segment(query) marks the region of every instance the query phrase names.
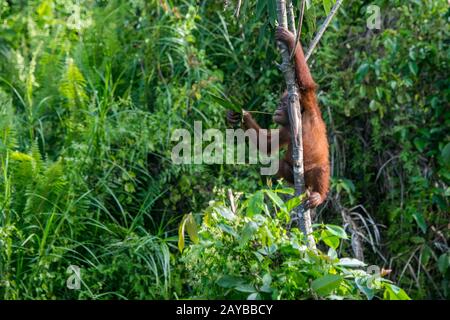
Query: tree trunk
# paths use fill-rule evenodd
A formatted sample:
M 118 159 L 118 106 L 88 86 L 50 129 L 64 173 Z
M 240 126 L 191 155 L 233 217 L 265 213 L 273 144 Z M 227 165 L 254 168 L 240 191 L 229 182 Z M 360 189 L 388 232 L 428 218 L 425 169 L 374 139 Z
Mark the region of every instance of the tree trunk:
M 304 176 L 303 157 L 302 125 L 301 110 L 299 99 L 299 92 L 295 74 L 295 70 L 293 65 L 290 60 L 290 55 L 288 49 L 285 44 L 279 42 L 279 46 L 282 57 L 281 69 L 284 75 L 287 87 L 289 105 L 288 110 L 293 150 L 293 170 L 294 176 L 295 196 L 300 196 L 305 190 Z M 315 241 L 312 232 L 311 219 L 309 210 L 305 210 L 303 204 L 294 209 L 292 215 L 294 219 L 297 219 L 299 227 L 305 236 L 309 248 L 315 250 Z M 286 10 L 286 0 L 277 0 L 277 13 L 279 25 L 288 28 L 288 16 Z M 296 24 L 292 22 L 294 19 L 293 7 L 291 3 L 288 7 L 291 10 L 289 16 L 291 20 L 289 24 L 292 28 Z

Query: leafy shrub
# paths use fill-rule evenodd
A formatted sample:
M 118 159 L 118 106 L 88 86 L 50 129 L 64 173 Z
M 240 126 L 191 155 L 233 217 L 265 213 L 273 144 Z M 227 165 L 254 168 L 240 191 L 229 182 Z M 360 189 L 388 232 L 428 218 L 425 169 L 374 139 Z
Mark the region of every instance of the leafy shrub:
M 357 259 L 349 258 L 339 258 L 336 250 L 341 240 L 348 238 L 345 232 L 340 226 L 330 225 L 317 225 L 314 232 L 315 239 L 328 247 L 328 252 L 316 251 L 307 248 L 303 235 L 298 229 L 292 229 L 288 232 L 285 228 L 289 220 L 287 208 L 277 194 L 285 189 L 273 190 L 266 189 L 253 194 L 239 206 L 236 213 L 220 202 L 211 202 L 209 207 L 204 212 L 203 222 L 197 235 L 193 219 L 188 216 L 179 240 L 184 241 L 184 228 L 196 243 L 191 245 L 186 249 L 182 258 L 186 271 L 187 281 L 194 297 L 213 299 L 221 298 L 236 299 L 304 299 L 313 298 L 324 299 L 361 299 L 365 298 L 400 299 L 410 299 L 405 292 L 377 273 L 373 274 L 364 270 L 365 264 Z M 266 205 L 264 194 L 273 202 Z

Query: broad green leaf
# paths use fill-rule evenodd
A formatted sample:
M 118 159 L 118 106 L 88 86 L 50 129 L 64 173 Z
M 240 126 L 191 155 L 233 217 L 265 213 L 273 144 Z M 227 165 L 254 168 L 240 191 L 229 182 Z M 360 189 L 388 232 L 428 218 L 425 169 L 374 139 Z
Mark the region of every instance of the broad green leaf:
M 443 274 L 447 271 L 448 268 L 450 263 L 449 258 L 450 260 L 450 255 L 446 253 L 445 253 L 441 255 L 438 260 L 438 267 L 439 271 Z
M 256 290 L 254 286 L 250 284 L 246 284 L 242 283 L 243 284 L 238 284 L 234 289 L 240 292 L 249 293 L 254 293 Z
M 239 277 L 235 276 L 227 275 L 225 275 L 218 279 L 216 283 L 220 286 L 224 288 L 233 288 L 243 283 L 243 279 Z
M 427 147 L 428 143 L 429 142 L 425 139 L 421 138 L 415 138 L 413 141 L 417 149 L 421 152 L 423 152 L 426 147 Z
M 445 147 L 443 148 L 441 152 L 441 156 L 444 161 L 447 165 L 450 165 L 450 143 L 447 143 Z
M 417 75 L 418 73 L 418 65 L 414 62 L 409 62 L 408 65 L 410 70 L 412 74 Z
M 232 102 L 223 98 L 217 96 L 212 94 L 210 94 L 210 96 L 212 99 L 214 101 L 225 108 L 228 109 L 232 110 L 236 112 L 242 112 L 242 108 L 238 106 Z
M 196 245 L 199 241 L 197 224 L 191 212 L 187 217 L 185 223 L 185 228 L 192 242 L 194 242 Z
M 243 229 L 239 240 L 239 244 L 242 246 L 246 244 L 256 232 L 258 230 L 258 226 L 255 222 L 251 221 L 245 225 Z
M 272 282 L 272 278 L 270 274 L 268 273 L 266 273 L 263 277 L 263 286 L 261 286 L 260 291 L 263 292 L 268 293 L 272 292 L 272 288 L 270 287 Z
M 328 250 L 327 255 L 330 259 L 334 261 L 334 260 L 338 259 L 338 256 L 336 250 L 334 248 L 330 247 Z
M 343 279 L 343 277 L 339 275 L 337 275 L 329 274 L 317 279 L 312 282 L 311 287 L 316 293 L 322 296 L 326 296 L 327 295 L 337 288 L 338 288 L 341 283 Z
M 184 232 L 185 228 L 185 224 L 187 215 L 184 215 L 180 223 L 178 231 L 178 247 L 180 252 L 182 252 L 184 248 L 185 244 L 185 236 Z
M 328 15 L 334 2 L 336 1 L 333 0 L 324 0 L 322 1 L 324 9 L 326 15 Z
M 422 213 L 417 211 L 417 212 L 414 213 L 413 216 L 416 222 L 424 234 L 427 230 L 427 225 L 423 215 Z
M 368 63 L 364 63 L 360 65 L 356 72 L 356 79 L 358 82 L 362 82 L 362 81 L 367 74 L 368 74 L 369 69 L 369 65 Z
M 258 252 L 264 255 L 271 255 L 275 253 L 278 249 L 278 246 L 276 244 L 272 244 L 272 245 L 264 247 L 258 250 Z
M 247 298 L 247 300 L 260 300 L 261 298 L 259 293 L 255 292 L 253 293 L 251 293 Z
M 288 212 L 290 212 L 295 208 L 301 204 L 301 199 L 300 197 L 294 196 L 285 203 L 287 213 Z
M 362 278 L 357 278 L 356 277 L 355 282 L 359 290 L 365 294 L 367 296 L 368 300 L 372 300 L 375 294 L 374 289 L 369 288 L 364 282 Z
M 336 236 L 329 231 L 327 230 L 322 230 L 321 235 L 321 240 L 327 245 L 331 248 L 336 249 L 339 245 L 340 242 L 339 237 Z
M 421 244 L 425 243 L 426 240 L 422 237 L 418 236 L 412 236 L 410 239 L 410 241 L 416 244 Z
M 223 231 L 228 234 L 229 234 L 235 238 L 237 238 L 239 237 L 235 230 L 231 227 L 227 225 L 223 224 L 218 224 L 218 227 Z
M 421 254 L 421 264 L 422 262 L 423 266 L 427 266 L 428 263 L 432 255 L 432 250 L 428 245 L 424 245 Z
M 229 208 L 221 206 L 218 206 L 214 208 L 219 214 L 228 220 L 232 220 L 235 219 L 235 215 L 234 214 Z
M 328 224 L 324 226 L 329 232 L 342 239 L 348 239 L 348 237 L 345 231 L 342 227 L 335 225 Z
M 255 215 L 260 214 L 262 211 L 264 200 L 264 195 L 262 191 L 258 191 L 249 198 L 246 212 L 249 217 L 251 217 Z
M 353 258 L 341 258 L 337 264 L 337 265 L 347 267 L 363 267 L 367 265 L 363 262 L 357 259 Z
M 411 300 L 404 290 L 392 284 L 386 282 L 385 286 L 385 290 L 383 296 L 385 300 Z
M 265 192 L 276 206 L 278 206 L 281 210 L 286 211 L 286 207 L 283 201 L 277 194 L 270 190 L 264 190 Z

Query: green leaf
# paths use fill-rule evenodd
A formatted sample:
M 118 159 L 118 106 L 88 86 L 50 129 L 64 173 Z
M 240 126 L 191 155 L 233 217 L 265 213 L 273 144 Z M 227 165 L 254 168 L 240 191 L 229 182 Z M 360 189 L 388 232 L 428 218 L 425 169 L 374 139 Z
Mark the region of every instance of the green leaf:
M 334 2 L 336 1 L 333 0 L 324 0 L 322 1 L 324 9 L 326 15 L 328 15 Z
M 214 208 L 216 211 L 217 212 L 226 219 L 228 220 L 232 220 L 235 219 L 235 215 L 234 214 L 229 208 L 221 206 L 218 206 Z
M 272 278 L 270 274 L 268 273 L 266 273 L 263 277 L 263 286 L 261 286 L 260 290 L 261 292 L 270 293 L 272 292 L 271 284 L 272 282 Z
M 228 234 L 229 234 L 235 238 L 239 238 L 238 234 L 233 229 L 233 228 L 227 225 L 223 224 L 218 224 L 218 227 L 223 231 Z
M 263 211 L 262 210 L 264 202 L 264 195 L 262 191 L 258 191 L 249 198 L 246 212 L 249 217 L 259 214 Z
M 438 267 L 439 271 L 443 274 L 446 273 L 447 270 L 449 266 L 450 262 L 449 263 L 450 258 L 450 254 L 449 256 L 447 253 L 445 253 L 441 255 L 438 260 Z
M 409 62 L 408 65 L 410 70 L 412 74 L 417 75 L 418 73 L 418 65 L 414 62 Z
M 372 300 L 375 294 L 374 289 L 369 288 L 365 283 L 363 283 L 362 278 L 357 278 L 356 277 L 355 282 L 359 290 L 365 294 L 367 296 L 368 300 Z
M 256 292 L 252 293 L 247 297 L 247 300 L 261 300 L 260 294 Z
M 234 111 L 237 112 L 242 112 L 242 108 L 238 106 L 232 102 L 223 98 L 217 96 L 213 94 L 209 94 L 213 101 L 214 101 L 225 108 L 225 109 L 229 109 Z
M 228 275 L 224 275 L 216 281 L 217 285 L 218 285 L 224 288 L 233 288 L 243 283 L 243 279 L 239 277 L 235 276 Z
M 404 290 L 394 285 L 389 283 L 385 283 L 385 290 L 383 296 L 384 300 L 411 300 Z
M 362 81 L 367 74 L 368 74 L 369 68 L 370 67 L 368 63 L 364 63 L 360 65 L 356 72 L 356 79 L 358 82 L 362 82 Z
M 348 237 L 345 231 L 342 227 L 335 225 L 328 224 L 324 226 L 330 233 L 342 239 L 348 239 Z
M 272 245 L 264 247 L 257 251 L 263 255 L 264 255 L 268 256 L 273 254 L 277 252 L 278 248 L 279 247 L 275 244 L 272 244 Z
M 242 246 L 246 244 L 256 232 L 258 230 L 258 226 L 255 222 L 251 221 L 244 226 L 239 241 L 240 246 Z
M 196 245 L 199 241 L 197 224 L 191 212 L 187 217 L 185 223 L 185 228 L 192 242 L 194 242 Z
M 422 262 L 423 266 L 427 266 L 428 263 L 432 255 L 432 250 L 428 245 L 424 245 L 421 254 L 421 264 Z
M 316 293 L 322 296 L 326 296 L 327 295 L 337 288 L 338 288 L 342 281 L 343 281 L 343 277 L 339 275 L 337 275 L 329 274 L 317 279 L 312 282 L 311 287 Z
M 366 265 L 365 263 L 357 259 L 353 258 L 341 258 L 337 264 L 337 265 L 347 267 L 365 267 Z
M 414 218 L 416 222 L 424 234 L 427 230 L 427 225 L 424 218 L 423 214 L 419 212 L 415 212 L 413 215 Z
M 443 148 L 441 152 L 441 156 L 445 164 L 446 163 L 448 166 L 450 163 L 450 143 L 447 143 L 445 147 Z
M 277 206 L 282 210 L 287 212 L 286 207 L 283 201 L 277 194 L 270 190 L 264 190 L 265 192 L 276 206 Z
M 416 244 L 421 244 L 425 243 L 426 240 L 422 237 L 416 236 L 412 236 L 410 239 L 410 241 Z
M 336 236 L 327 230 L 322 230 L 321 235 L 321 239 L 325 244 L 331 248 L 336 249 L 339 245 L 340 242 L 339 237 Z
M 254 286 L 250 284 L 246 284 L 242 283 L 243 284 L 238 284 L 234 289 L 240 292 L 249 293 L 254 293 L 256 290 Z
M 287 212 L 291 212 L 292 210 L 301 204 L 301 198 L 296 196 L 288 200 L 285 204 Z
M 413 141 L 417 149 L 421 152 L 423 152 L 426 147 L 427 147 L 428 143 L 428 141 L 422 138 L 415 138 Z
M 293 188 L 285 187 L 287 188 L 279 189 L 275 189 L 274 192 L 284 194 L 294 195 L 295 191 Z
M 185 237 L 184 232 L 186 219 L 186 215 L 184 215 L 179 226 L 178 233 L 178 247 L 180 252 L 182 252 L 184 248 L 185 244 Z

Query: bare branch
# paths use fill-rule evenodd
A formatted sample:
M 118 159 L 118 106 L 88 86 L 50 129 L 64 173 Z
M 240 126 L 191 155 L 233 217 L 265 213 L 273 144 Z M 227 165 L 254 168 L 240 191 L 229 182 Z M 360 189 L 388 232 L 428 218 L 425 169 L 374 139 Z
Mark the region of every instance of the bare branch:
M 333 17 L 334 17 L 343 1 L 344 0 L 337 0 L 330 12 L 329 14 L 322 25 L 311 43 L 307 52 L 304 59 L 308 60 L 324 33 L 331 21 Z
M 293 57 L 295 52 L 296 47 L 299 42 L 302 30 L 302 26 L 303 22 L 304 12 L 306 0 L 302 0 L 300 12 L 300 15 L 298 25 L 298 29 L 297 27 L 298 32 L 296 36 L 296 42 L 295 40 L 294 50 L 292 50 L 290 58 L 292 60 Z
M 296 33 L 295 20 L 294 7 L 292 3 L 292 0 L 287 0 L 287 14 L 288 28 L 294 35 L 298 34 Z

